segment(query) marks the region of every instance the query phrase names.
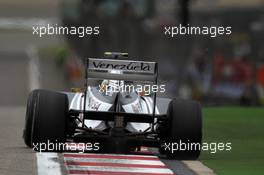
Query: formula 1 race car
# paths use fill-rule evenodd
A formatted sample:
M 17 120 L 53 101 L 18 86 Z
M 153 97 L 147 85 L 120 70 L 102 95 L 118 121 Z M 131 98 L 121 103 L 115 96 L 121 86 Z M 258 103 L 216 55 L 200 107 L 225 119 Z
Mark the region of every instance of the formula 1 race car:
M 201 108 L 199 103 L 193 101 L 183 100 L 175 98 L 171 99 L 156 97 L 157 92 L 145 93 L 143 88 L 135 90 L 132 88 L 140 83 L 157 85 L 158 69 L 158 64 L 155 62 L 131 61 L 126 59 L 129 55 L 122 53 L 106 53 L 104 58 L 90 58 L 85 60 L 86 69 L 85 78 L 85 87 L 81 90 L 75 89 L 74 92 L 56 92 L 38 89 L 31 92 L 28 99 L 24 132 L 24 140 L 27 146 L 32 147 L 38 143 L 56 142 L 57 143 L 93 143 L 98 142 L 100 145 L 100 151 L 104 152 L 119 153 L 128 153 L 136 150 L 143 146 L 148 147 L 157 147 L 162 155 L 175 159 L 198 159 L 200 152 L 200 148 L 202 137 L 202 123 Z M 89 85 L 92 81 L 95 85 Z M 196 148 L 190 149 L 191 145 Z M 129 87 L 129 90 L 122 87 Z

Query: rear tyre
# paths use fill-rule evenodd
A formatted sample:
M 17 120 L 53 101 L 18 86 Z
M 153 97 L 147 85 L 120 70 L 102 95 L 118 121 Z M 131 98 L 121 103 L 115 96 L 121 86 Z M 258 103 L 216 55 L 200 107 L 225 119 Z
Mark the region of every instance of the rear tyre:
M 38 92 L 38 90 L 33 90 L 29 95 L 27 102 L 27 107 L 26 111 L 25 124 L 23 132 L 23 137 L 25 144 L 29 147 L 31 147 L 31 139 L 32 123 L 33 118 L 34 106 L 35 106 Z
M 159 150 L 161 154 L 165 154 L 168 158 L 182 160 L 194 160 L 198 158 L 200 154 L 202 137 L 202 120 L 201 107 L 199 103 L 192 101 L 182 100 L 178 99 L 174 99 L 169 103 L 167 114 L 168 120 L 162 130 L 161 137 L 162 142 Z M 167 147 L 169 144 L 169 148 Z
M 63 149 L 63 144 L 66 140 L 66 127 L 68 112 L 68 100 L 67 95 L 61 93 L 43 90 L 36 90 L 37 94 L 35 98 L 35 102 L 33 110 L 30 108 L 33 112 L 32 119 L 31 138 L 31 142 L 30 146 L 37 151 L 59 151 Z

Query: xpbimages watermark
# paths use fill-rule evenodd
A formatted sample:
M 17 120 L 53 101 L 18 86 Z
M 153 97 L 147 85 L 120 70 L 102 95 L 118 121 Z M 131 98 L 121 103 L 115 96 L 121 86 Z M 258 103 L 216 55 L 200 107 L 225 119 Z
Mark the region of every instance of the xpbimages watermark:
M 99 92 L 108 94 L 122 92 L 120 93 L 125 92 L 129 93 L 134 92 L 138 92 L 136 93 L 147 95 L 147 96 L 153 93 L 157 93 L 157 92 L 161 93 L 165 93 L 166 91 L 166 85 L 147 85 L 135 84 L 137 85 L 129 84 L 119 84 L 115 86 L 102 83 L 102 84 L 99 85 Z
M 221 151 L 231 151 L 232 149 L 232 143 L 230 142 L 225 142 L 227 143 L 221 142 L 214 142 L 208 143 L 204 142 L 202 143 L 198 143 L 188 142 L 190 141 L 185 142 L 180 140 L 179 142 L 165 142 L 162 146 L 163 149 L 172 153 L 172 154 L 177 151 L 187 151 L 185 150 L 192 151 L 198 150 L 205 151 L 209 151 L 209 153 L 214 154 Z
M 54 141 L 47 140 L 47 142 L 43 142 L 33 143 L 33 148 L 31 148 L 35 151 L 42 152 L 50 152 L 57 151 L 55 152 L 72 151 L 76 151 L 82 153 L 83 153 L 86 151 L 99 151 L 100 149 L 100 143 L 97 142 L 93 143 L 65 143 Z
M 59 26 L 58 24 L 52 25 L 48 24 L 45 26 L 33 26 L 32 29 L 32 34 L 41 37 L 49 35 L 75 35 L 79 37 L 80 38 L 82 38 L 88 35 L 99 35 L 100 33 L 100 27 L 98 26 L 81 26 L 77 27 L 73 26 L 70 27 L 66 26 Z
M 190 26 L 190 24 L 189 24 L 186 26 L 184 26 L 180 24 L 179 26 L 165 26 L 164 29 L 164 35 L 168 36 L 172 38 L 181 35 L 200 35 L 209 36 L 213 38 L 224 35 L 231 35 L 232 33 L 232 27 L 230 26 Z

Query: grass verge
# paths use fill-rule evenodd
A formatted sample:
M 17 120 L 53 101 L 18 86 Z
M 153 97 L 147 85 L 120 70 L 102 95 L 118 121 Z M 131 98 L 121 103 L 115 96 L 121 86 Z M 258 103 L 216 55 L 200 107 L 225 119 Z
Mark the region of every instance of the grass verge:
M 262 175 L 264 172 L 264 108 L 253 108 L 231 107 L 207 107 L 209 108 L 204 108 L 203 113 L 204 119 L 203 117 L 204 129 L 203 134 L 204 138 L 203 141 L 208 143 L 213 142 L 232 142 L 232 151 L 219 151 L 214 154 L 212 154 L 207 151 L 203 151 L 201 157 L 200 156 L 201 161 L 214 170 L 217 174 L 222 175 Z

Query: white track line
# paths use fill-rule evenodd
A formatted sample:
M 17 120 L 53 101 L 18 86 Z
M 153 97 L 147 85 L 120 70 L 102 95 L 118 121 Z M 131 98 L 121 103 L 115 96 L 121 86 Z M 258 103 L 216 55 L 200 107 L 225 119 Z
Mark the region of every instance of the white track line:
M 165 164 L 160 161 L 155 161 L 147 160 L 149 161 L 143 160 L 134 160 L 118 159 L 111 159 L 95 158 L 64 158 L 65 161 L 74 162 L 90 162 L 107 163 L 117 163 L 130 164 L 134 165 L 132 164 L 149 165 L 147 164 L 152 165 L 159 165 L 163 166 Z
M 113 154 L 88 154 L 90 153 L 82 154 L 74 154 L 64 153 L 64 161 L 67 162 L 89 162 L 108 163 L 117 163 L 117 164 L 121 163 L 126 164 L 130 164 L 135 165 L 133 164 L 146 165 L 154 165 L 165 166 L 165 164 L 159 160 L 156 156 L 134 155 L 130 155 L 118 154 L 119 155 Z
M 71 166 L 67 166 L 67 169 L 71 171 L 73 170 L 77 171 L 92 171 L 109 172 L 115 172 L 132 173 L 150 173 L 151 175 L 160 174 L 165 174 L 172 175 L 173 173 L 172 171 L 167 168 L 141 168 L 131 167 L 133 168 L 127 167 L 122 167 L 104 166 L 73 166 L 69 165 Z
M 1 17 L 0 20 L 0 29 L 16 29 L 29 30 L 33 30 L 32 27 L 35 26 L 46 26 L 49 24 L 53 24 L 57 22 L 58 20 L 59 19 L 51 18 L 29 18 L 15 17 L 9 18 L 5 17 Z
M 40 72 L 39 59 L 38 55 L 37 50 L 35 47 L 31 46 L 26 51 L 29 58 L 28 74 L 29 78 L 29 91 L 31 91 L 35 89 L 39 89 L 40 87 Z
M 58 155 L 57 153 L 36 153 L 37 161 L 37 171 L 38 175 L 61 175 L 61 166 L 59 162 Z

